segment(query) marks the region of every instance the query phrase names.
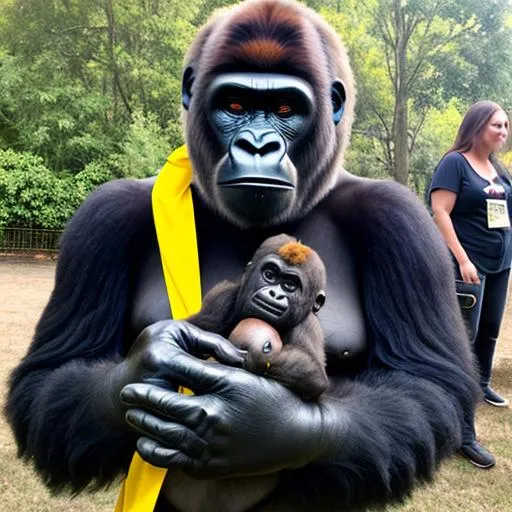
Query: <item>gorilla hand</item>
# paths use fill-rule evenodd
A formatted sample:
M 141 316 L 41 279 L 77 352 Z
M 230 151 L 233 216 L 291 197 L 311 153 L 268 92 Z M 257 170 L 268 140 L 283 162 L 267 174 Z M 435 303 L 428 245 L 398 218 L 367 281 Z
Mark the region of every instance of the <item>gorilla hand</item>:
M 194 391 L 196 395 L 188 396 L 148 384 L 133 384 L 122 389 L 122 399 L 129 408 L 126 420 L 143 435 L 138 441 L 137 448 L 142 457 L 153 465 L 182 470 L 196 478 L 247 476 L 275 472 L 282 469 L 300 467 L 324 455 L 334 436 L 339 437 L 339 428 L 342 423 L 329 412 L 332 408 L 317 402 L 304 402 L 293 393 L 275 381 L 256 376 L 243 370 L 183 356 L 166 363 L 173 368 L 173 378 Z
M 103 402 L 109 402 L 108 410 L 104 409 L 118 426 L 126 427 L 125 415 L 126 409 L 120 398 L 121 390 L 125 385 L 135 383 L 149 383 L 158 388 L 173 389 L 177 390 L 180 383 L 178 379 L 181 375 L 176 373 L 177 368 L 186 367 L 189 360 L 195 361 L 197 357 L 205 358 L 211 356 L 228 364 L 243 365 L 245 352 L 237 348 L 220 336 L 206 332 L 186 322 L 168 320 L 155 323 L 144 329 L 133 344 L 126 358 L 115 366 L 105 380 Z M 158 407 L 153 407 L 154 413 L 159 414 Z M 109 401 L 104 397 L 110 397 Z

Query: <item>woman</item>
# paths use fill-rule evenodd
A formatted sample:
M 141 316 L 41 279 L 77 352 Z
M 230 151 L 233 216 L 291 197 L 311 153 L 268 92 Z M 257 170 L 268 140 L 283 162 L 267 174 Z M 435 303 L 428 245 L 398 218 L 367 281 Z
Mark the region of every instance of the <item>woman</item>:
M 444 156 L 435 171 L 430 188 L 431 205 L 435 220 L 455 260 L 458 279 L 471 283 L 481 283 L 483 295 L 481 313 L 477 328 L 473 335 L 473 346 L 480 371 L 480 379 L 484 400 L 493 406 L 505 407 L 509 402 L 490 387 L 492 364 L 496 343 L 505 307 L 512 254 L 512 233 L 510 220 L 512 208 L 512 187 L 507 173 L 497 160 L 494 153 L 506 143 L 509 127 L 509 120 L 502 107 L 490 101 L 480 101 L 471 106 L 465 115 L 453 146 Z

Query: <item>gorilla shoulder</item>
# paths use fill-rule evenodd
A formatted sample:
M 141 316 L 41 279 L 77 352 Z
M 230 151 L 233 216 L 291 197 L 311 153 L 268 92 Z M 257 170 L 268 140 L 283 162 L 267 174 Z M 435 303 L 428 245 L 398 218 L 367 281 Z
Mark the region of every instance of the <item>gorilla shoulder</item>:
M 328 207 L 331 212 L 342 213 L 340 207 L 350 215 L 360 214 L 371 220 L 372 218 L 384 220 L 384 216 L 388 215 L 394 218 L 410 215 L 419 216 L 421 221 L 431 225 L 432 221 L 425 206 L 414 192 L 404 185 L 392 180 L 383 180 L 366 178 L 353 175 L 344 171 L 337 184 L 327 196 Z
M 154 178 L 140 180 L 128 179 L 114 180 L 101 185 L 91 193 L 77 210 L 67 225 L 60 243 L 61 254 L 76 256 L 83 253 L 86 259 L 91 259 L 91 253 L 96 257 L 104 255 L 112 256 L 112 251 L 117 252 L 126 248 L 126 244 L 133 244 L 133 238 L 140 244 L 142 240 L 154 231 L 152 224 L 151 193 Z

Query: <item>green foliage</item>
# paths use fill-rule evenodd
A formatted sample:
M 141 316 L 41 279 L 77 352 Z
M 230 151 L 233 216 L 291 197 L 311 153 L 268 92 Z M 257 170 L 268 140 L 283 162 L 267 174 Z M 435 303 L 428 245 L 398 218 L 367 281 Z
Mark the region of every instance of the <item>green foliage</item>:
M 170 151 L 183 143 L 181 123 L 181 76 L 184 55 L 196 32 L 215 9 L 235 4 L 238 0 L 161 0 L 134 2 L 128 0 L 80 1 L 2 0 L 0 8 L 0 223 L 31 224 L 42 227 L 60 227 L 92 188 L 109 179 L 120 177 L 146 177 L 158 171 Z M 498 0 L 302 0 L 306 4 L 319 11 L 338 32 L 348 49 L 359 89 L 353 138 L 346 160 L 346 167 L 357 174 L 373 177 L 390 177 L 394 171 L 397 105 L 407 106 L 407 130 L 401 132 L 401 141 L 408 137 L 410 172 L 408 184 L 420 193 L 442 153 L 451 145 L 458 121 L 469 104 L 485 97 L 502 104 L 510 112 L 512 105 L 512 10 L 510 3 Z M 406 67 L 398 71 L 397 37 L 404 26 L 411 30 L 404 46 Z M 399 99 L 397 92 L 398 83 L 408 85 Z M 503 159 L 512 166 L 511 150 Z
M 415 186 L 418 176 L 425 172 L 425 163 L 435 161 L 435 145 L 430 145 L 426 132 L 428 115 L 432 109 L 443 113 L 456 98 L 461 111 L 475 101 L 486 98 L 492 99 L 506 107 L 512 105 L 512 41 L 511 4 L 500 0 L 446 0 L 442 2 L 435 0 L 347 0 L 337 5 L 337 13 L 333 8 L 332 0 L 318 1 L 314 4 L 323 7 L 322 13 L 335 28 L 347 45 L 358 84 L 358 100 L 355 130 L 356 136 L 374 140 L 363 145 L 358 140 L 350 155 L 350 161 L 356 161 L 356 172 L 361 167 L 368 169 L 366 151 L 372 150 L 375 157 L 375 177 L 385 173 L 398 179 L 399 168 L 410 165 L 412 174 L 416 175 L 409 183 Z M 400 141 L 403 147 L 405 137 L 410 160 L 396 166 L 395 149 Z M 407 116 L 400 118 L 397 113 L 405 111 Z M 406 129 L 399 130 L 405 119 Z M 425 159 L 430 150 L 434 153 Z
M 110 159 L 108 160 L 102 160 L 94 161 L 86 165 L 86 167 L 72 178 L 72 183 L 74 191 L 78 194 L 79 204 L 85 199 L 90 192 L 100 185 L 114 179 L 121 177 L 120 173 L 115 171 L 115 163 Z
M 52 71 L 45 72 L 44 69 L 52 69 L 54 62 L 48 55 L 41 55 L 31 65 L 26 65 L 20 57 L 4 54 L 0 58 L 0 88 L 2 92 L 0 99 L 0 146 L 10 147 L 40 155 L 48 166 L 56 171 L 68 170 L 75 172 L 83 167 L 87 162 L 107 155 L 115 149 L 115 144 L 119 136 L 114 125 L 110 123 L 106 114 L 109 103 L 108 98 L 99 91 L 88 92 L 80 82 L 64 74 L 56 74 L 52 77 Z M 42 80 L 44 72 L 47 79 Z
M 455 139 L 456 133 L 462 120 L 462 113 L 465 109 L 458 100 L 453 99 L 443 110 L 435 109 L 430 110 L 427 115 L 420 135 L 417 141 L 411 164 L 411 172 L 409 176 L 410 186 L 422 197 L 437 165 L 441 158 L 452 145 Z
M 20 154 L 10 150 L 0 152 L 0 223 L 4 225 L 23 226 L 30 225 L 43 228 L 60 228 L 73 212 L 68 205 L 73 202 L 65 200 L 73 193 L 66 186 L 70 179 L 59 178 L 46 167 L 41 158 L 28 154 Z
M 135 111 L 132 117 L 133 119 L 130 125 L 123 145 L 121 154 L 115 156 L 115 166 L 123 176 L 141 178 L 156 174 L 163 164 L 170 151 L 170 143 L 168 139 L 159 128 L 155 115 L 150 114 L 146 116 L 140 111 Z
M 202 12 L 207 13 L 206 3 L 199 0 L 161 0 L 154 2 L 107 1 L 90 3 L 77 0 L 62 2 L 42 2 L 38 0 L 14 0 L 0 8 L 0 50 L 0 91 L 0 147 L 10 147 L 42 156 L 47 166 L 56 171 L 77 172 L 90 162 L 117 152 L 124 144 L 134 112 L 142 112 L 156 121 L 163 136 L 172 135 L 171 146 L 180 144 L 181 72 L 183 56 L 195 33 L 194 19 Z
M 91 164 L 76 176 L 68 175 L 59 176 L 49 170 L 44 164 L 42 158 L 28 153 L 17 153 L 12 150 L 0 150 L 0 226 L 30 226 L 36 228 L 61 229 L 89 192 L 96 186 L 112 178 L 112 175 L 96 164 Z

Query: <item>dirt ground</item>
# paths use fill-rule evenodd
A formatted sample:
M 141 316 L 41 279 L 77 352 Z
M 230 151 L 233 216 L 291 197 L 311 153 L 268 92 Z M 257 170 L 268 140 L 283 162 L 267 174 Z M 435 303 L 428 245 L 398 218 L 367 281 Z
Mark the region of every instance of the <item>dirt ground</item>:
M 55 261 L 48 260 L 19 258 L 0 256 L 0 403 L 5 401 L 5 383 L 12 368 L 25 353 L 36 323 L 53 287 Z M 114 491 L 95 495 L 92 503 L 88 497 L 51 499 L 30 468 L 16 460 L 14 439 L 0 414 L 0 501 L 3 510 L 35 511 L 42 512 L 47 511 L 104 512 L 113 511 Z M 512 368 L 512 301 L 509 301 L 498 349 L 495 373 L 500 374 L 499 381 L 508 381 Z M 409 510 L 424 510 L 421 506 Z M 501 507 L 491 510 L 505 510 Z M 437 510 L 449 510 L 442 507 Z M 506 464 L 511 464 L 507 458 Z

